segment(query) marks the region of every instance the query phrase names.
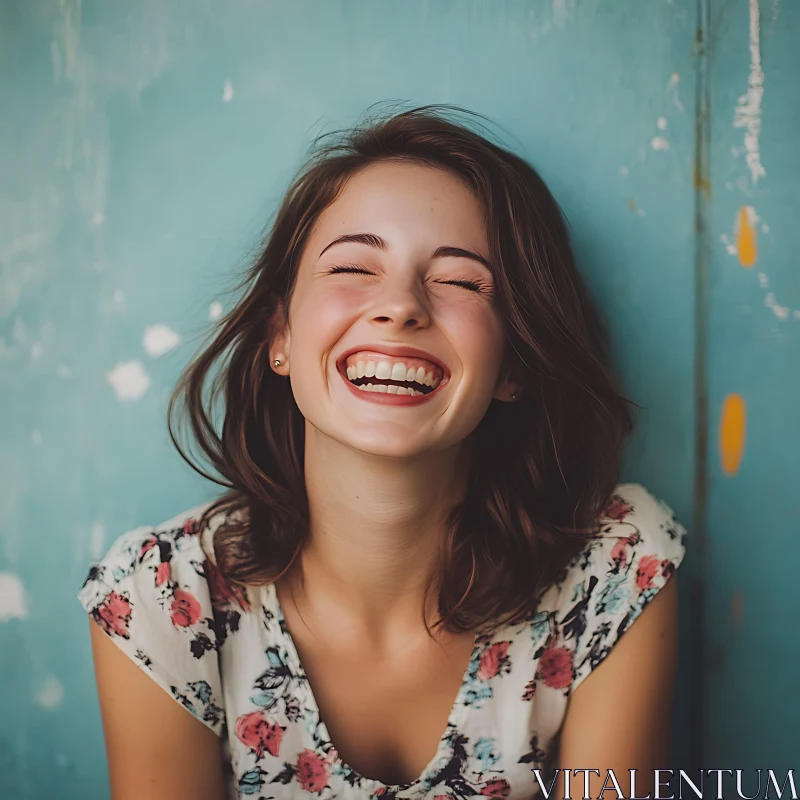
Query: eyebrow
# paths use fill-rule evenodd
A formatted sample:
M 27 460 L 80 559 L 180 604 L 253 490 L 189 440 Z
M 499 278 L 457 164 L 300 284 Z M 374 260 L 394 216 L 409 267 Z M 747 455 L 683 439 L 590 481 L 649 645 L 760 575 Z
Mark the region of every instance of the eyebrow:
M 338 237 L 324 247 L 319 256 L 335 245 L 349 242 L 360 243 L 384 251 L 389 249 L 388 243 L 378 235 L 369 233 L 356 233 L 354 234 L 346 234 Z M 432 253 L 432 258 L 449 257 L 467 258 L 478 262 L 491 272 L 493 272 L 491 265 L 485 258 L 473 251 L 458 247 L 450 246 L 440 246 Z

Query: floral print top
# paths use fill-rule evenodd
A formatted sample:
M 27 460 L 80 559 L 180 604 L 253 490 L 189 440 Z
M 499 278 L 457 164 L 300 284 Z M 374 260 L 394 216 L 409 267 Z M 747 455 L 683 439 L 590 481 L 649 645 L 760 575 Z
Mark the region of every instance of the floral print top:
M 274 586 L 242 587 L 224 581 L 214 562 L 210 539 L 222 516 L 222 511 L 201 531 L 197 521 L 205 506 L 199 506 L 159 525 L 137 528 L 120 536 L 101 560 L 92 566 L 78 596 L 83 606 L 113 641 L 174 699 L 223 739 L 230 798 L 247 797 L 280 800 L 309 797 L 325 800 L 492 798 L 527 800 L 541 793 L 532 769 L 540 768 L 543 778 L 557 766 L 558 735 L 572 692 L 602 660 L 676 570 L 684 555 L 686 531 L 667 506 L 638 484 L 619 484 L 600 521 L 601 537 L 589 543 L 542 596 L 536 612 L 503 627 L 478 631 L 468 667 L 435 754 L 417 779 L 406 785 L 388 785 L 361 775 L 340 759 L 323 720 L 283 616 Z

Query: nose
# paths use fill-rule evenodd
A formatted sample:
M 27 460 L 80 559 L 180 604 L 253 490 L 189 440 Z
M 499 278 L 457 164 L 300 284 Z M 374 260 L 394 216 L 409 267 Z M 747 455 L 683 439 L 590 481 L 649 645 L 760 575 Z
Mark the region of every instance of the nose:
M 376 299 L 371 312 L 371 321 L 375 324 L 384 328 L 394 328 L 400 330 L 414 329 L 427 327 L 430 322 L 430 313 L 421 291 L 416 282 L 409 279 L 388 281 L 380 295 Z

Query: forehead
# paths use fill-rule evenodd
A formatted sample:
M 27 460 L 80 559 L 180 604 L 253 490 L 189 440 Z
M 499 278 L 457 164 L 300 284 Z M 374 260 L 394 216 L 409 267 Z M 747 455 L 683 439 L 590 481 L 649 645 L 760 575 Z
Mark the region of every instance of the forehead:
M 466 184 L 453 174 L 440 168 L 401 161 L 392 161 L 369 165 L 349 178 L 337 199 L 321 213 L 312 238 L 325 238 L 343 233 L 368 232 L 384 236 L 391 246 L 393 239 L 414 237 L 428 240 L 436 246 L 441 244 L 468 246 L 482 250 L 486 249 L 485 221 L 480 203 Z

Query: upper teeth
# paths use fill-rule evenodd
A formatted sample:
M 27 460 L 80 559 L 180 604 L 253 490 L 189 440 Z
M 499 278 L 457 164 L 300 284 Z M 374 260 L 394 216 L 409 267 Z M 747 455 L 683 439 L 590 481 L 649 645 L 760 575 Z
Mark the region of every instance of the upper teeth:
M 442 380 L 441 369 L 431 366 L 427 368 L 416 359 L 418 366 L 410 362 L 386 360 L 358 359 L 354 362 L 350 361 L 347 367 L 347 377 L 351 380 L 364 377 L 374 377 L 378 379 L 387 379 L 420 383 L 435 388 Z

